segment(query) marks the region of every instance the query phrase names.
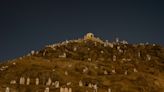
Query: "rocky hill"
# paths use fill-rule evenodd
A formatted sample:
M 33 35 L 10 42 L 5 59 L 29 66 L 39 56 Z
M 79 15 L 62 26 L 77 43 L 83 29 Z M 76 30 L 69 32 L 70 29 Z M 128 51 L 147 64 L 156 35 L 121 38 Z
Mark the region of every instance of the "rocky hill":
M 92 33 L 88 33 L 84 38 L 73 40 L 66 41 L 59 43 L 45 46 L 44 48 L 39 51 L 31 51 L 31 53 L 25 56 L 0 64 L 0 92 L 164 92 L 164 48 L 159 45 L 153 44 L 146 44 L 142 43 L 136 44 L 129 44 L 125 41 L 119 41 L 117 38 L 114 42 L 105 41 L 95 37 Z

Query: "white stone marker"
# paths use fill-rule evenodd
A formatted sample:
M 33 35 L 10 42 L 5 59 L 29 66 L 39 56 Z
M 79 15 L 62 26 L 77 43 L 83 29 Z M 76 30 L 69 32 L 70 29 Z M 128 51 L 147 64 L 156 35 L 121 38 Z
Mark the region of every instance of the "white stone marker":
M 90 58 L 88 58 L 88 61 L 92 61 L 92 59 Z
M 115 68 L 114 70 L 113 68 L 112 73 L 116 73 Z
M 66 56 L 66 53 L 63 53 L 63 55 L 59 55 L 59 58 L 66 58 L 67 54 Z
M 104 75 L 107 75 L 108 73 L 105 69 L 104 71 Z
M 72 88 L 69 88 L 68 92 L 72 92 Z
M 150 61 L 151 60 L 151 56 L 149 55 L 145 55 L 147 56 L 147 60 Z
M 102 50 L 101 53 L 102 54 L 105 52 Z
M 20 83 L 21 85 L 25 84 L 25 78 L 23 77 L 20 78 Z
M 39 85 L 39 78 L 36 78 L 36 80 L 35 84 L 38 85 Z
M 109 43 L 109 46 L 112 48 L 115 46 L 111 43 Z
M 33 49 L 31 52 L 31 55 L 34 55 L 35 53 L 35 51 Z
M 65 70 L 65 75 L 68 76 L 68 72 L 66 71 Z
M 108 92 L 111 92 L 111 90 L 112 89 L 108 88 Z
M 116 61 L 116 56 L 114 54 L 113 59 L 113 61 Z
M 66 86 L 64 89 L 64 92 L 68 92 L 68 88 Z
M 55 81 L 55 88 L 59 88 L 59 81 Z
M 82 87 L 83 85 L 82 81 L 80 79 L 79 84 L 79 86 Z
M 16 84 L 16 80 L 12 80 L 11 79 L 10 84 Z
M 68 81 L 67 86 L 69 86 L 73 83 L 69 82 Z
M 60 90 L 60 92 L 64 92 L 64 88 L 61 87 Z
M 119 41 L 119 38 L 116 38 L 116 43 L 120 42 Z
M 94 92 L 97 92 L 98 87 L 97 87 L 96 83 L 94 86 L 93 84 Z
M 134 72 L 138 72 L 136 68 L 133 69 Z
M 127 69 L 124 74 L 127 75 L 128 73 Z
M 16 65 L 16 63 L 14 62 L 11 64 Z
M 26 84 L 27 85 L 31 84 L 30 83 L 30 78 L 28 76 Z
M 52 82 L 51 78 L 49 78 L 46 84 L 48 86 L 50 86 Z
M 84 73 L 88 71 L 88 68 L 86 66 L 83 70 L 83 74 Z
M 77 47 L 74 47 L 73 51 L 77 51 Z
M 7 86 L 5 92 L 10 92 L 10 88 L 8 87 Z
M 88 85 L 89 88 L 92 88 L 92 84 L 90 82 Z
M 139 51 L 138 53 L 138 58 L 142 57 L 141 56 L 141 53 Z
M 44 92 L 49 92 L 49 87 L 47 87 Z

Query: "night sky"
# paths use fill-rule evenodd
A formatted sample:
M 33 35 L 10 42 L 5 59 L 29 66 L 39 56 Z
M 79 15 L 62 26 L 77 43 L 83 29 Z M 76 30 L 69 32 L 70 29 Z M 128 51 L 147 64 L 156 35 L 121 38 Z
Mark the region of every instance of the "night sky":
M 113 41 L 117 36 L 122 40 L 126 40 L 130 43 L 134 43 L 145 42 L 154 43 L 164 45 L 164 4 L 163 0 L 145 0 L 147 1 L 141 0 L 142 1 L 134 0 L 110 0 L 102 1 L 104 0 L 95 1 L 88 1 L 90 0 L 80 2 L 79 0 L 72 1 L 68 0 L 65 1 L 61 0 L 57 0 L 47 1 L 49 0 L 41 1 L 27 1 L 23 0 L 19 1 L 13 0 L 1 0 L 0 3 L 0 61 L 11 59 L 24 55 L 28 53 L 32 50 L 38 50 L 44 47 L 45 45 L 63 41 L 68 39 L 76 39 L 81 37 L 85 34 L 89 32 L 93 32 L 97 36 L 103 39 L 108 39 L 106 40 Z

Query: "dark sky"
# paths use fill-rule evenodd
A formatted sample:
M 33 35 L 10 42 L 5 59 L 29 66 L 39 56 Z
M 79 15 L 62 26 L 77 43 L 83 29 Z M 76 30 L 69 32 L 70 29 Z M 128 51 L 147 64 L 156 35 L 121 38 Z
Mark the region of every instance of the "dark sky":
M 23 0 L 19 1 L 13 0 L 1 0 L 0 3 L 0 61 L 10 59 L 21 56 L 26 54 L 32 50 L 37 50 L 43 48 L 46 44 L 50 44 L 66 40 L 67 39 L 75 39 L 81 37 L 88 32 L 92 32 L 96 35 L 104 39 L 107 39 L 111 41 L 118 37 L 123 40 L 127 40 L 130 43 L 135 43 L 144 42 L 155 43 L 159 44 L 164 45 L 164 4 L 163 0 L 140 0 L 142 1 L 134 0 L 107 0 L 105 1 L 101 0 L 97 1 L 95 0 L 91 1 L 89 0 L 80 2 L 79 0 L 72 1 L 70 0 L 62 1 L 64 0 L 54 0 L 50 1 L 46 0 L 42 1 L 27 1 Z

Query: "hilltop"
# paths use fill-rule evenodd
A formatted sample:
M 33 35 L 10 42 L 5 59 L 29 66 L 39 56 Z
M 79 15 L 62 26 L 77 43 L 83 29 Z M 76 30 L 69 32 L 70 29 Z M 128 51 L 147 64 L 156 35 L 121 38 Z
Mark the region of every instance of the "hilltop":
M 69 92 L 164 92 L 164 49 L 162 46 L 155 44 L 147 44 L 143 43 L 135 44 L 128 44 L 128 42 L 124 40 L 120 42 L 118 38 L 116 41 L 109 42 L 108 40 L 103 40 L 94 36 L 92 33 L 88 33 L 85 37 L 75 40 L 71 40 L 46 46 L 42 49 L 38 51 L 33 51 L 26 55 L 4 63 L 0 64 L 0 92 L 17 92 L 61 92 L 61 88 L 70 88 Z

